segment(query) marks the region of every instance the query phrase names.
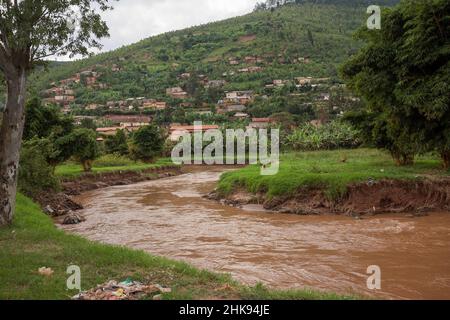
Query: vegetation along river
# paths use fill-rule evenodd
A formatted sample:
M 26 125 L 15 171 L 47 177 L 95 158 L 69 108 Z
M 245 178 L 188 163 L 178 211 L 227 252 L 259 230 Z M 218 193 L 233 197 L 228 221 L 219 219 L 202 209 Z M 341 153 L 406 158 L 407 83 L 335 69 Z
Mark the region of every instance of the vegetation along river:
M 360 220 L 339 216 L 300 216 L 269 213 L 255 205 L 242 208 L 229 207 L 201 197 L 213 190 L 224 168 L 203 168 L 175 177 L 132 185 L 106 188 L 86 193 L 76 199 L 86 207 L 82 212 L 88 220 L 84 223 L 62 228 L 93 240 L 145 250 L 150 253 L 187 262 L 195 266 L 219 272 L 229 273 L 236 279 L 248 284 L 260 282 L 274 288 L 309 288 L 351 294 L 358 294 L 386 298 L 415 299 L 450 298 L 450 213 L 435 213 L 425 217 L 411 218 L 404 214 L 369 217 Z M 367 268 L 372 265 L 381 266 L 382 289 L 378 291 L 367 290 Z

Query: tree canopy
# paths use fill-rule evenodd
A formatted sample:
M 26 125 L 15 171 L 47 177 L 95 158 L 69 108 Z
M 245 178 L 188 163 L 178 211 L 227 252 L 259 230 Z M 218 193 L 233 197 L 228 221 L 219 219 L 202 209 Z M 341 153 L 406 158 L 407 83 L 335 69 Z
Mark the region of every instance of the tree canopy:
M 367 44 L 342 67 L 342 75 L 352 89 L 364 98 L 368 109 L 347 116 L 365 132 L 368 139 L 379 147 L 388 149 L 399 164 L 411 164 L 416 154 L 435 150 L 440 153 L 446 167 L 450 167 L 450 94 L 450 3 L 445 0 L 434 0 L 430 1 L 408 0 L 392 9 L 384 9 L 382 16 L 382 30 L 373 30 L 361 29 L 356 35 Z

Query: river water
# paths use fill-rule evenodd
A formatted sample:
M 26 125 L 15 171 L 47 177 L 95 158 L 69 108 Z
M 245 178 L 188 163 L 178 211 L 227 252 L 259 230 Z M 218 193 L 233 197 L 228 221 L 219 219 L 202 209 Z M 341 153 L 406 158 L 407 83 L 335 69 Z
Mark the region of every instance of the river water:
M 427 217 L 411 218 L 404 215 L 384 215 L 357 220 L 348 217 L 332 216 L 301 216 L 269 213 L 257 206 L 249 206 L 242 209 L 229 207 L 201 197 L 213 190 L 224 168 L 203 168 L 180 176 L 132 185 L 106 188 L 86 193 L 76 199 L 86 207 L 80 212 L 88 219 L 84 223 L 72 226 L 61 226 L 66 230 L 93 240 L 144 250 L 152 254 L 184 261 L 198 267 L 220 272 L 230 273 L 235 279 L 248 284 L 263 283 L 272 288 L 310 288 L 346 294 L 358 294 L 387 299 L 450 299 L 450 213 L 434 213 Z M 372 291 L 367 289 L 367 268 L 373 265 L 380 266 L 382 290 Z

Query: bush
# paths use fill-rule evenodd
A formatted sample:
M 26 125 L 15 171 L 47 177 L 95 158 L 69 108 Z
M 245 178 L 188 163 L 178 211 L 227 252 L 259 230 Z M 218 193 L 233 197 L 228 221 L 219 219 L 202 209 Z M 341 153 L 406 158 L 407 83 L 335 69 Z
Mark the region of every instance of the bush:
M 126 135 L 124 130 L 117 130 L 116 134 L 113 136 L 107 137 L 105 141 L 105 151 L 110 154 L 116 154 L 120 155 L 125 156 L 129 154 L 127 139 Z
M 318 127 L 308 124 L 296 130 L 290 135 L 287 136 L 283 145 L 288 149 L 296 151 L 332 150 L 342 148 L 355 148 L 361 146 L 361 140 L 359 136 L 359 132 L 346 123 L 337 121 Z
M 130 149 L 130 153 L 133 159 L 137 160 L 141 160 L 147 162 L 152 162 L 157 156 L 161 156 L 163 151 L 165 140 L 159 128 L 153 125 L 149 125 L 141 128 L 133 134 L 131 141 Z
M 53 172 L 53 168 L 49 165 L 45 156 L 41 149 L 36 145 L 24 143 L 21 151 L 19 173 L 18 180 L 19 190 L 25 194 L 31 196 L 37 192 L 47 190 L 59 190 L 59 181 L 55 176 Z
M 77 161 L 82 165 L 85 172 L 91 171 L 93 162 L 100 154 L 98 144 L 96 140 L 96 133 L 92 130 L 83 128 L 81 129 L 77 129 L 68 135 L 61 138 L 60 141 L 61 145 L 65 145 L 68 153 L 72 154 Z

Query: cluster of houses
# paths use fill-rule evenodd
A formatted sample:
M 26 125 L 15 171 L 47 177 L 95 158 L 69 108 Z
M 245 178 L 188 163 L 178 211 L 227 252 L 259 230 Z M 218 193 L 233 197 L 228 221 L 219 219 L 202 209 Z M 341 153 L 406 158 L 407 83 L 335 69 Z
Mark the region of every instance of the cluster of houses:
M 322 86 L 330 80 L 330 78 L 323 78 L 303 77 L 297 77 L 293 80 L 295 80 L 295 86 L 298 88 L 309 86 L 312 88 L 317 88 Z M 291 81 L 289 80 L 276 79 L 270 84 L 268 84 L 264 87 L 267 89 L 271 89 L 279 87 L 283 87 Z
M 88 118 L 96 121 L 100 121 L 108 124 L 108 126 L 96 128 L 96 131 L 99 137 L 97 141 L 102 142 L 106 137 L 115 135 L 118 130 L 124 130 L 126 134 L 128 134 L 136 131 L 140 128 L 151 124 L 152 118 L 148 116 L 144 116 L 140 115 L 136 116 L 128 115 L 107 115 L 97 120 L 95 117 L 85 116 L 80 116 L 76 117 L 75 121 L 77 124 L 81 124 L 82 119 Z M 178 141 L 186 132 L 191 134 L 199 130 L 205 131 L 210 130 L 218 130 L 221 128 L 217 125 L 204 125 L 200 128 L 195 126 L 189 125 L 175 124 L 175 123 L 168 126 L 166 129 L 168 133 L 168 139 L 171 141 Z M 268 128 L 273 122 L 273 120 L 269 118 L 252 118 L 247 128 L 248 129 L 261 129 Z
M 75 101 L 75 92 L 73 89 L 74 85 L 81 84 L 89 88 L 96 89 L 106 89 L 107 85 L 98 81 L 98 79 L 101 75 L 100 73 L 92 70 L 86 70 L 81 72 L 80 72 L 69 78 L 61 80 L 57 83 L 55 82 L 51 84 L 51 88 L 43 91 L 41 95 L 44 97 L 43 102 L 46 104 L 56 104 L 61 106 L 66 107 Z
M 226 92 L 225 98 L 219 101 L 217 105 L 217 113 L 222 114 L 235 113 L 234 116 L 237 119 L 247 118 L 250 116 L 245 113 L 246 108 L 249 103 L 253 102 L 255 95 L 253 91 L 247 90 L 249 91 L 234 91 Z
M 148 116 L 142 116 L 114 115 L 106 115 L 100 120 L 110 125 L 106 127 L 96 128 L 97 133 L 101 136 L 112 136 L 116 134 L 117 130 L 123 130 L 128 133 L 133 132 L 144 126 L 148 125 L 152 122 L 152 118 Z M 98 141 L 102 141 L 104 139 L 99 137 Z
M 181 137 L 187 133 L 192 134 L 200 131 L 205 132 L 209 130 L 218 130 L 221 128 L 217 125 L 202 125 L 201 127 L 190 125 L 171 124 L 168 131 L 169 133 L 169 140 L 173 142 L 177 142 Z M 275 122 L 269 118 L 253 118 L 247 128 L 248 129 L 265 129 L 269 127 L 269 126 Z
M 129 98 L 124 100 L 112 101 L 107 101 L 106 105 L 93 103 L 85 106 L 85 110 L 95 110 L 106 107 L 108 110 L 115 111 L 125 111 L 136 110 L 136 109 L 141 111 L 146 110 L 163 110 L 167 108 L 167 104 L 165 101 L 161 101 L 154 99 L 150 99 L 143 97 L 139 97 L 135 98 Z

